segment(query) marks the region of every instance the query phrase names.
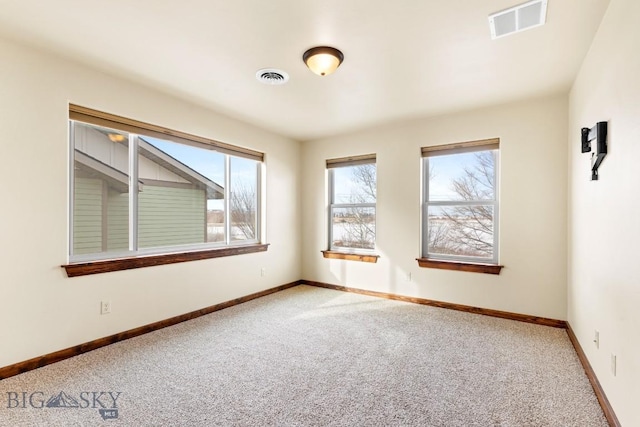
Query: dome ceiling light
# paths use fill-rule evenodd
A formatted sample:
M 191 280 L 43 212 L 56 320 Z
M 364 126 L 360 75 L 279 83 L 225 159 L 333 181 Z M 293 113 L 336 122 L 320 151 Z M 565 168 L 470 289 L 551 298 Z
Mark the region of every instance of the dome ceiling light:
M 340 65 L 343 62 L 344 56 L 341 51 L 331 47 L 323 46 L 315 47 L 308 50 L 303 54 L 303 60 L 309 69 L 316 74 L 322 76 L 328 75 L 334 72 Z

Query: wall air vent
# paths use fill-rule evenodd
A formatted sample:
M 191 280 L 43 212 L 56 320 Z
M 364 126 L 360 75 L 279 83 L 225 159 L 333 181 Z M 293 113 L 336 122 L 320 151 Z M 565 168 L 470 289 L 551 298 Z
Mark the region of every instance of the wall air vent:
M 540 26 L 545 24 L 546 20 L 547 0 L 533 0 L 511 8 L 498 12 L 494 13 L 489 16 L 489 22 L 492 39 L 496 39 L 508 35 Z
M 257 80 L 264 84 L 275 85 L 281 85 L 286 83 L 289 79 L 289 75 L 285 72 L 281 70 L 269 68 L 267 69 L 261 69 L 256 72 L 256 76 Z

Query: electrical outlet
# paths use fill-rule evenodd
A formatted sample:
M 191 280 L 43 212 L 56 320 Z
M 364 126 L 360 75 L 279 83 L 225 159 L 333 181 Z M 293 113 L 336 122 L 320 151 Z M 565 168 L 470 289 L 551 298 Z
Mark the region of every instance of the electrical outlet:
M 266 274 L 266 269 L 267 268 L 263 267 L 261 269 L 260 275 L 261 273 L 261 277 L 264 277 Z
M 617 365 L 617 359 L 616 355 L 612 353 L 611 356 L 611 369 L 613 376 L 616 376 L 616 372 L 617 368 L 616 363 Z
M 596 349 L 599 349 L 599 331 L 595 330 L 594 337 L 594 341 L 593 341 L 596 347 Z
M 100 314 L 104 315 L 105 314 L 110 314 L 111 312 L 111 302 L 109 301 L 101 301 L 101 303 Z

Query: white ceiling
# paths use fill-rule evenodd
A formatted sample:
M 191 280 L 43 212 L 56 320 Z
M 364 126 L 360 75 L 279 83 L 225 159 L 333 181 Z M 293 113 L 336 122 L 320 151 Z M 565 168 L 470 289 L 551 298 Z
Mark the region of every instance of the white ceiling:
M 568 91 L 610 0 L 548 0 L 547 25 L 491 41 L 487 15 L 520 3 L 525 0 L 115 0 L 0 0 L 0 35 L 37 46 L 208 107 L 225 114 L 299 140 L 309 140 L 403 119 L 444 113 Z M 346 60 L 332 76 L 320 77 L 310 72 L 302 62 L 302 52 L 316 45 L 330 45 L 343 51 Z M 292 79 L 284 86 L 263 85 L 255 79 L 256 70 L 269 67 L 283 69 Z

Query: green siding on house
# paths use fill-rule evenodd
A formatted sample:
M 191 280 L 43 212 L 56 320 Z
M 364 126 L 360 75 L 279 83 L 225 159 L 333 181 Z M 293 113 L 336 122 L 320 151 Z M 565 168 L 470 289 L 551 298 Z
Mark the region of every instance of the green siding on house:
M 206 226 L 206 196 L 204 190 L 154 186 L 147 185 L 139 194 L 139 207 L 138 214 L 139 220 L 138 239 L 140 248 L 161 247 L 205 242 Z M 103 253 L 103 233 L 107 234 L 106 243 L 108 252 L 128 250 L 128 193 L 120 193 L 111 189 L 108 192 L 106 211 L 106 218 L 103 218 L 103 181 L 99 179 L 85 178 L 76 178 L 74 189 L 73 251 L 75 255 Z
M 76 178 L 74 189 L 73 246 L 73 254 L 80 254 L 97 253 L 102 251 L 102 180 L 98 179 L 82 178 Z
M 129 193 L 121 193 L 110 189 L 108 195 L 107 218 L 108 242 L 108 251 L 115 251 L 128 250 L 129 246 L 129 232 L 128 228 L 129 220 L 128 204 Z
M 138 238 L 140 248 L 148 248 L 205 242 L 206 224 L 206 198 L 204 190 L 154 186 L 146 185 L 139 194 L 139 204 L 138 215 L 139 219 Z

